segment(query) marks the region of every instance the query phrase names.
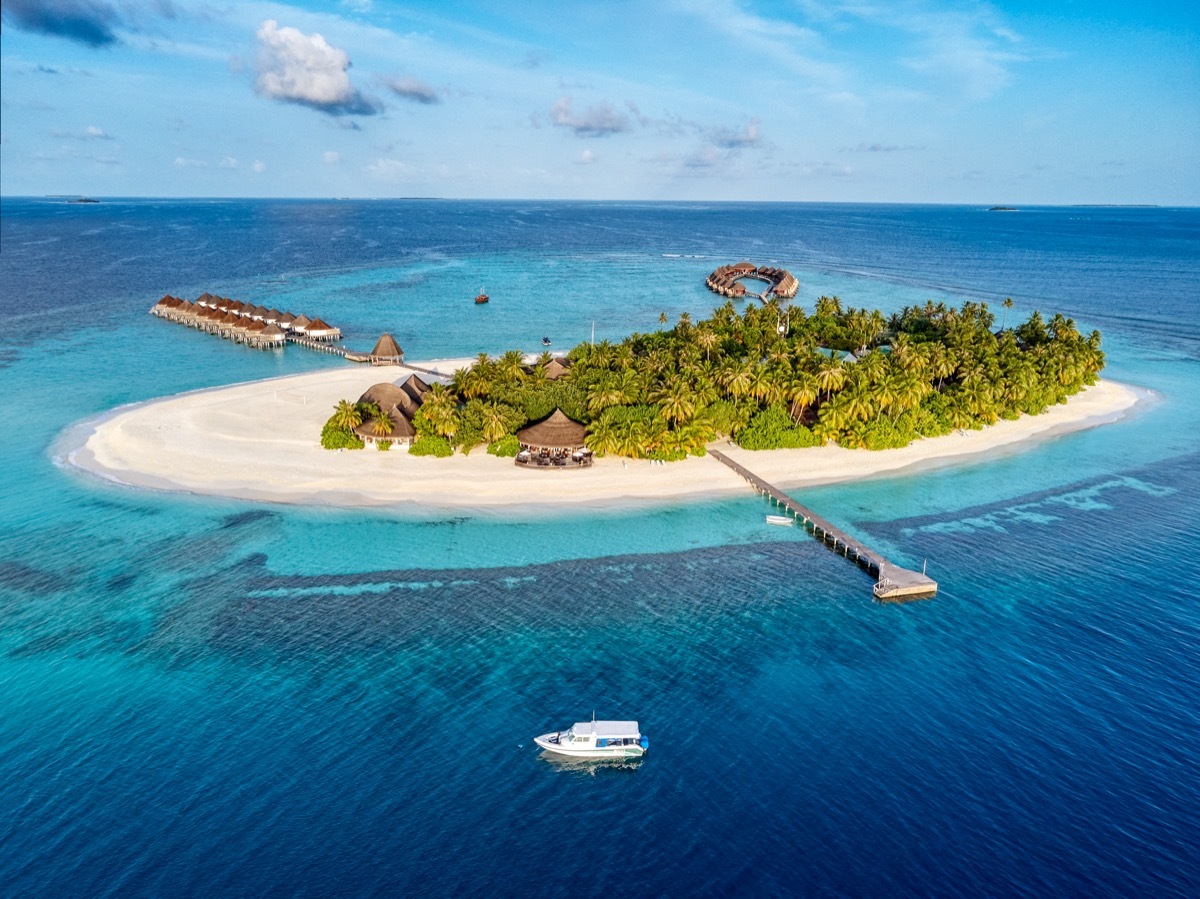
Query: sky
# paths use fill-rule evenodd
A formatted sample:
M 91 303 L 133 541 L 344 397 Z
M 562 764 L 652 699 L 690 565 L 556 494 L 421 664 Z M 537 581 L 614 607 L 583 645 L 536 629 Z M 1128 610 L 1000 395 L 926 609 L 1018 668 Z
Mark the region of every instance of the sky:
M 1200 4 L 1192 0 L 1000 0 L 990 3 L 949 0 L 551 0 L 258 2 L 238 0 L 3 0 L 0 36 L 0 194 L 177 197 L 415 197 L 627 200 L 1200 205 Z

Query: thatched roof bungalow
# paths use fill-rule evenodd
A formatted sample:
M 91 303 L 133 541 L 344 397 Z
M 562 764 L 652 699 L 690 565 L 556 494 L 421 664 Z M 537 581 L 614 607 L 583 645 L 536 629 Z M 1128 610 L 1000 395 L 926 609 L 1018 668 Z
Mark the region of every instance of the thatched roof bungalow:
M 585 426 L 568 418 L 559 408 L 553 413 L 541 421 L 520 430 L 516 435 L 522 447 L 532 452 L 544 450 L 563 450 L 572 451 L 584 448 L 586 431 Z
M 376 424 L 374 419 L 364 422 L 355 428 L 355 432 L 365 443 L 370 444 L 380 441 L 412 443 L 416 436 L 415 429 L 411 423 L 404 415 L 393 409 L 385 414 L 390 427 L 386 434 L 377 434 L 375 428 Z
M 567 373 L 568 367 L 556 358 L 550 360 L 544 367 L 544 373 L 547 380 L 553 381 L 558 379 Z
M 383 382 L 371 386 L 358 399 L 358 403 L 373 403 L 386 411 L 391 409 L 403 401 L 408 401 L 409 397 L 401 387 L 389 382 Z
M 318 317 L 308 324 L 305 329 L 305 335 L 314 340 L 335 340 L 341 336 L 341 330 L 324 322 Z
M 286 343 L 286 336 L 283 330 L 278 327 L 278 325 L 273 322 L 264 327 L 258 336 L 257 341 L 260 346 L 269 347 L 283 347 Z
M 400 365 L 403 360 L 403 352 L 392 335 L 384 332 L 378 340 L 368 357 L 371 365 Z

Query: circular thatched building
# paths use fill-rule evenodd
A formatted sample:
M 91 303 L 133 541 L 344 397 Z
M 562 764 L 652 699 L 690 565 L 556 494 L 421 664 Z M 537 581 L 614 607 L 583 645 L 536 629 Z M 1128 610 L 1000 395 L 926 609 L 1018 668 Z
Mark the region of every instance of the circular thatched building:
M 521 449 L 516 458 L 516 465 L 527 467 L 549 467 L 562 468 L 591 466 L 593 457 L 585 442 L 586 430 L 585 426 L 568 418 L 559 408 L 554 413 L 541 421 L 522 429 L 516 433 Z

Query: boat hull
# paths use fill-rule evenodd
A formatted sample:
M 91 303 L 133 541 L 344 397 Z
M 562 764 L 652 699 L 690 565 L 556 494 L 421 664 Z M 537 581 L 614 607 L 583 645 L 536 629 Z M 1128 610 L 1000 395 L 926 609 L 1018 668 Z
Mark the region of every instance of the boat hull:
M 540 748 L 561 758 L 568 758 L 584 760 L 594 760 L 640 758 L 646 754 L 646 749 L 640 745 L 633 745 L 602 747 L 574 748 L 560 744 L 556 741 L 557 734 L 553 733 L 540 736 L 534 738 L 535 744 Z

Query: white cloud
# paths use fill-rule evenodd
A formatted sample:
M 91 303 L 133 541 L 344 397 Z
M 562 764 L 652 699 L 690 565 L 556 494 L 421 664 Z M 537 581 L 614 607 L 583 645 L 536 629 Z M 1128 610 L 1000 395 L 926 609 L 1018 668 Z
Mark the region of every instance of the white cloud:
M 598 160 L 598 159 L 591 149 L 584 149 L 577 160 L 577 164 L 582 165 L 590 165 L 595 164 Z
M 238 160 L 235 157 L 227 156 L 221 160 L 219 164 L 221 168 L 230 169 L 234 169 L 238 168 L 239 164 Z
M 207 162 L 203 160 L 188 158 L 180 156 L 175 158 L 174 162 L 175 166 L 182 168 L 197 167 L 203 167 L 207 166 Z
M 372 11 L 372 0 L 341 0 L 341 5 L 355 12 L 364 14 Z
M 275 20 L 264 20 L 257 32 L 259 46 L 255 87 L 259 93 L 272 99 L 304 105 L 332 115 L 370 115 L 382 111 L 378 101 L 364 95 L 351 85 L 347 72 L 351 64 L 347 53 L 330 45 L 320 33 L 307 35 L 292 27 L 280 27 Z
M 619 113 L 607 102 L 602 102 L 588 108 L 585 114 L 579 115 L 571 111 L 572 99 L 568 96 L 563 96 L 553 105 L 549 113 L 551 122 L 556 126 L 569 128 L 579 137 L 602 137 L 630 130 L 631 125 L 627 116 Z
M 259 160 L 255 160 L 252 165 L 252 168 L 255 173 L 262 173 L 266 171 L 267 167 L 265 163 Z
M 411 177 L 414 173 L 412 167 L 399 160 L 388 158 L 380 158 L 368 166 L 368 172 L 379 179 L 389 181 L 402 181 Z
M 325 151 L 322 155 L 322 162 L 326 164 L 339 164 L 341 161 L 340 153 L 336 151 Z

